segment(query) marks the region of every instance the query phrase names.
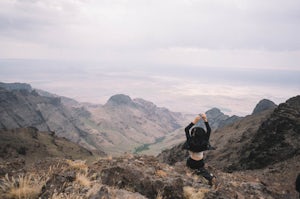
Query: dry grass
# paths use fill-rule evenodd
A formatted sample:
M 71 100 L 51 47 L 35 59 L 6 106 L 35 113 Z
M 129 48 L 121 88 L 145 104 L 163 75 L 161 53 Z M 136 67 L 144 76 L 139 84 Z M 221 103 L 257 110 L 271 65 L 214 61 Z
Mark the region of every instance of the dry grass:
M 55 192 L 51 197 L 50 199 L 82 199 L 84 198 L 73 193 L 68 194 L 66 193 L 59 193 Z
M 159 190 L 156 197 L 156 199 L 163 199 L 163 198 L 162 194 Z
M 192 187 L 191 187 L 188 186 L 183 188 L 184 194 L 184 198 L 187 199 L 204 199 L 206 193 L 209 192 L 209 189 L 201 188 L 203 189 L 198 189 L 198 190 Z
M 33 198 L 37 198 L 40 193 L 42 188 L 45 184 L 46 183 L 46 179 L 42 177 L 33 175 L 31 174 L 21 175 L 16 178 L 12 177 L 10 178 L 7 173 L 4 179 L 3 178 L 0 187 L 4 196 L 7 198 L 29 199 Z
M 57 165 L 52 165 L 50 166 L 46 175 L 47 176 L 50 178 L 53 174 L 59 172 L 64 169 L 65 169 L 65 166 L 63 164 L 59 163 L 55 164 Z
M 86 163 L 86 161 L 80 160 L 76 160 L 74 161 L 70 160 L 65 161 L 67 162 L 69 166 L 73 168 L 78 170 L 83 171 L 86 173 L 87 173 L 88 169 L 88 167 Z
M 77 182 L 81 185 L 85 187 L 90 187 L 91 185 L 91 180 L 88 178 L 87 173 L 81 174 L 83 173 L 77 173 L 76 176 L 76 182 Z

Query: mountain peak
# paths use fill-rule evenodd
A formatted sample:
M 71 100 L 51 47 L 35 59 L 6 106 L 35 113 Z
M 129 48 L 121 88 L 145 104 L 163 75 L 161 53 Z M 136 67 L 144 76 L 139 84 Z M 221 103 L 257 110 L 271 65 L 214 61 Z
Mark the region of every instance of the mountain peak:
M 117 106 L 124 105 L 134 105 L 134 103 L 131 98 L 127 95 L 121 94 L 117 94 L 110 97 L 110 98 L 105 105 L 112 105 L 116 106 L 117 104 Z
M 217 115 L 218 115 L 222 114 L 223 116 L 223 114 L 220 109 L 219 109 L 215 107 L 216 108 L 213 108 L 207 111 L 206 114 Z
M 273 102 L 271 100 L 265 99 L 260 100 L 259 102 L 254 109 L 252 113 L 252 114 L 256 114 L 266 110 L 272 109 L 277 107 L 277 105 Z
M 299 109 L 300 107 L 300 95 L 293 97 L 287 100 L 286 103 L 295 108 L 296 110 L 296 108 Z

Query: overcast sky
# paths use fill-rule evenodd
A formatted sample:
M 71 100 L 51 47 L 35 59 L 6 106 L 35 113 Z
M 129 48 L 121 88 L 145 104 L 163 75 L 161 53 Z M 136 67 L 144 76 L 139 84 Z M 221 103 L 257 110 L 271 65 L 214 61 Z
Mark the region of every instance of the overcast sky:
M 34 87 L 74 98 L 81 101 L 89 101 L 95 103 L 104 103 L 112 95 L 118 93 L 129 94 L 132 98 L 140 97 L 175 111 L 201 112 L 215 106 L 220 108 L 228 114 L 249 115 L 259 99 L 268 98 L 277 103 L 283 102 L 290 97 L 300 94 L 300 0 L 150 0 L 0 0 L 0 82 L 29 82 Z

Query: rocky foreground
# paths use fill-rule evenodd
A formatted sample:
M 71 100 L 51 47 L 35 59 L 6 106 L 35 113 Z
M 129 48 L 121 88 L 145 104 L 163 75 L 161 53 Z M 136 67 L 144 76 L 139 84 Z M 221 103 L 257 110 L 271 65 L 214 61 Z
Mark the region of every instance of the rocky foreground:
M 264 198 L 269 199 L 276 198 L 297 198 L 297 194 L 292 183 L 288 184 L 281 184 L 280 179 L 285 175 L 279 169 L 284 167 L 288 168 L 290 164 L 294 164 L 300 161 L 299 157 L 289 161 L 295 161 L 276 165 L 272 168 L 257 170 L 226 173 L 208 166 L 208 167 L 217 177 L 219 183 L 218 187 L 210 187 L 203 178 L 193 174 L 192 171 L 186 168 L 184 161 L 179 162 L 172 166 L 159 162 L 157 158 L 152 156 L 138 156 L 129 154 L 125 154 L 120 157 L 106 157 L 90 163 L 81 160 L 55 159 L 47 159 L 38 161 L 31 165 L 26 165 L 24 161 L 20 158 L 7 161 L 1 161 L 0 166 L 0 198 L 50 198 L 54 199 L 63 198 L 75 198 L 79 199 L 84 198 L 95 199 L 99 198 L 106 199 L 112 198 L 127 199 L 136 198 L 165 199 L 195 198 L 199 199 L 204 198 L 209 199 L 216 198 L 231 199 L 235 198 L 240 199 L 255 198 L 259 199 Z M 290 181 L 294 180 L 292 176 L 286 176 Z

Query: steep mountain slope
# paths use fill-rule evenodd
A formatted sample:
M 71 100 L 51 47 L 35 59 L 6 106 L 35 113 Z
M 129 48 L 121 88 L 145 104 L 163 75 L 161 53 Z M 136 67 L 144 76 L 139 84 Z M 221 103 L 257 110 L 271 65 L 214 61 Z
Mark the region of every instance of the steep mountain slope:
M 296 96 L 279 105 L 274 111 L 270 117 L 261 125 L 257 132 L 253 137 L 249 144 L 245 146 L 241 152 L 241 158 L 240 163 L 242 168 L 250 169 L 263 168 L 274 163 L 281 162 L 294 157 L 300 155 L 300 96 Z
M 241 152 L 247 143 L 251 140 L 253 136 L 257 131 L 262 123 L 270 116 L 273 111 L 273 109 L 269 110 L 265 110 L 259 114 L 251 115 L 247 116 L 241 120 L 230 125 L 219 129 L 212 133 L 211 140 L 212 145 L 218 149 L 208 152 L 207 159 L 210 163 L 217 168 L 221 169 L 230 170 L 234 169 L 234 165 L 238 164 L 239 160 L 241 156 Z
M 98 151 L 98 154 L 94 154 L 93 152 L 86 149 L 64 138 L 57 137 L 53 132 L 41 132 L 37 129 L 33 127 L 27 128 L 21 128 L 9 130 L 0 130 L 0 159 L 3 161 L 7 161 L 15 159 L 24 159 L 28 164 L 46 158 L 54 157 L 56 158 L 83 159 L 93 159 L 95 160 L 97 156 L 105 156 L 105 153 Z
M 281 104 L 277 108 L 260 112 L 247 117 L 231 126 L 220 129 L 215 132 L 212 137 L 212 144 L 217 147 L 217 150 L 209 152 L 207 159 L 214 167 L 231 171 L 235 170 L 252 169 L 257 169 L 266 167 L 275 163 L 280 162 L 299 156 L 300 144 L 300 135 L 300 116 L 300 97 L 298 96 L 292 98 Z
M 103 136 L 98 138 L 103 146 L 110 152 L 115 153 L 123 151 L 133 151 L 133 149 L 147 143 L 154 143 L 162 139 L 172 132 L 181 127 L 183 115 L 179 113 L 172 112 L 167 109 L 158 107 L 152 103 L 141 99 L 136 99 L 132 100 L 128 95 L 119 94 L 111 97 L 104 106 L 85 105 L 84 107 L 91 113 L 90 122 L 92 131 L 96 132 L 96 131 L 100 132 Z
M 42 131 L 54 131 L 58 136 L 65 137 L 72 141 L 80 144 L 85 147 L 93 150 L 100 149 L 100 146 L 96 145 L 92 136 L 85 130 L 85 126 L 79 121 L 77 116 L 66 108 L 61 102 L 60 98 L 46 97 L 40 96 L 37 92 L 24 89 L 9 91 L 0 87 L 0 129 L 10 129 L 33 126 Z

